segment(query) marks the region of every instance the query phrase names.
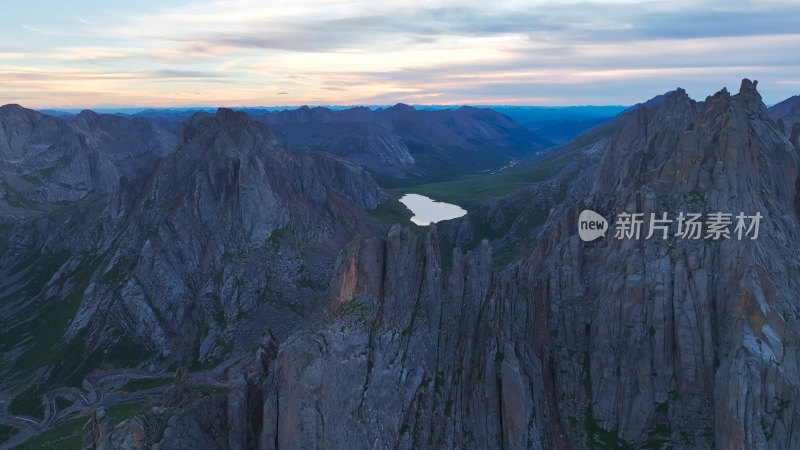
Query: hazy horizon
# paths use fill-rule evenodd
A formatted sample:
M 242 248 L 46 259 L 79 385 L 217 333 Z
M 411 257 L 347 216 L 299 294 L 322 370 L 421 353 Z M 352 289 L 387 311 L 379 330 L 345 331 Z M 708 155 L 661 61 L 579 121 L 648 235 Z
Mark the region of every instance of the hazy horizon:
M 132 114 L 149 110 L 168 110 L 172 111 L 191 110 L 215 110 L 221 108 L 237 110 L 267 110 L 271 111 L 292 110 L 304 108 L 325 108 L 337 111 L 364 107 L 372 110 L 385 109 L 404 103 L 400 102 L 394 104 L 376 105 L 354 104 L 342 104 L 334 105 L 324 104 L 278 105 L 272 106 L 268 105 L 246 106 L 242 105 L 234 106 L 200 105 L 193 106 L 189 105 L 182 105 L 158 107 L 140 107 L 127 105 L 113 106 L 90 106 L 70 108 L 52 107 L 30 108 L 23 104 L 17 104 L 22 107 L 39 111 L 50 111 L 74 114 L 85 110 L 89 110 L 100 113 L 119 113 Z M 454 104 L 450 105 L 426 104 L 405 104 L 419 110 L 431 110 L 456 109 L 461 107 L 494 108 L 504 108 L 558 110 L 581 110 L 588 109 L 607 110 L 626 109 L 634 105 L 487 105 Z

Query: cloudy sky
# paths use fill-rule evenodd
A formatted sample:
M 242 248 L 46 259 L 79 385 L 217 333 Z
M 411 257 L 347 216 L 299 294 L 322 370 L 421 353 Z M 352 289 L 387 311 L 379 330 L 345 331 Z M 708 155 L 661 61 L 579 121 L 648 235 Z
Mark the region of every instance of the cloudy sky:
M 742 77 L 758 78 L 760 91 L 768 105 L 800 93 L 800 4 L 795 0 L 745 1 L 649 1 L 627 0 L 599 1 L 389 1 L 357 0 L 335 1 L 153 1 L 120 2 L 77 0 L 68 2 L 4 0 L 0 22 L 0 104 L 19 103 L 27 107 L 234 106 L 325 104 L 502 104 L 531 105 L 632 104 L 680 86 L 699 100 L 725 86 L 735 92 Z

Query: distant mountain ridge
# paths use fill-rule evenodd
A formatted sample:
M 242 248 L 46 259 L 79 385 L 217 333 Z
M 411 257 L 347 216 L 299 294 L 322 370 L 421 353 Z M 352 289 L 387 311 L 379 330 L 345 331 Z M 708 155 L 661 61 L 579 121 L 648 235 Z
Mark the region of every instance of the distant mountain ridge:
M 491 109 L 463 106 L 454 109 L 450 107 L 422 107 L 418 109 L 402 103 L 387 108 L 362 106 L 350 107 L 249 108 L 237 108 L 256 120 L 267 124 L 280 143 L 288 147 L 309 151 L 324 151 L 335 154 L 368 169 L 378 176 L 397 179 L 420 178 L 431 180 L 443 180 L 462 174 L 498 168 L 517 158 L 540 156 L 556 146 L 554 142 L 538 135 L 506 116 Z M 213 112 L 213 108 L 167 108 L 138 110 L 131 116 L 150 119 L 175 135 L 182 122 L 196 112 Z M 71 113 L 55 110 L 47 111 L 66 119 L 75 116 Z
M 566 144 L 572 139 L 584 133 L 594 127 L 604 124 L 625 110 L 627 106 L 580 106 L 548 107 L 538 106 L 534 107 L 512 106 L 492 106 L 490 108 L 511 118 L 535 133 L 558 144 Z
M 796 147 L 800 142 L 800 95 L 796 95 L 779 103 L 772 106 L 769 110 L 770 117 L 776 120 L 783 133 L 793 142 Z
M 31 213 L 32 209 L 25 206 L 33 202 L 45 205 L 61 201 L 73 201 L 81 199 L 90 192 L 111 193 L 120 178 L 138 176 L 137 172 L 149 164 L 152 157 L 165 155 L 172 151 L 176 141 L 176 136 L 148 119 L 98 114 L 87 110 L 68 120 L 47 115 L 15 105 L 0 106 L 0 191 L 0 208 L 18 206 L 17 212 Z
M 373 110 L 363 107 L 335 111 L 320 107 L 271 112 L 253 117 L 267 124 L 283 144 L 293 148 L 328 151 L 363 166 L 378 174 L 398 178 L 412 177 L 445 178 L 460 174 L 501 167 L 513 159 L 536 155 L 555 144 L 538 136 L 507 117 L 492 110 L 465 106 L 457 109 L 419 110 L 405 104 L 398 104 L 390 108 Z
M 270 107 L 251 107 L 233 108 L 256 117 L 278 115 L 280 119 L 262 117 L 264 122 L 273 125 L 277 122 L 288 130 L 276 133 L 290 146 L 294 144 L 317 150 L 325 146 L 338 154 L 360 164 L 365 164 L 375 173 L 398 177 L 430 175 L 429 163 L 422 162 L 422 167 L 416 167 L 408 158 L 413 149 L 404 148 L 403 136 L 382 135 L 388 130 L 377 130 L 373 128 L 380 111 L 392 110 L 393 106 L 334 106 Z M 470 110 L 493 111 L 509 118 L 530 131 L 535 135 L 527 137 L 534 146 L 552 147 L 566 142 L 593 127 L 603 124 L 625 109 L 625 106 L 566 106 L 562 107 L 489 105 L 485 106 L 416 105 L 408 107 L 406 111 L 418 111 L 430 121 L 433 117 L 428 113 L 444 111 L 464 112 Z M 98 111 L 109 113 L 149 118 L 154 120 L 172 132 L 177 133 L 179 124 L 194 112 L 213 112 L 214 108 L 203 107 L 189 108 L 162 108 L 110 110 L 102 109 Z M 490 161 L 474 161 L 460 172 L 468 172 L 478 166 L 480 170 L 501 167 L 490 155 Z M 291 128 L 302 123 L 322 127 L 321 132 L 313 136 L 302 136 L 302 132 Z M 42 110 L 42 112 L 61 117 L 70 117 L 77 113 L 72 110 Z M 487 119 L 496 126 L 500 125 L 496 118 L 490 119 L 491 112 L 479 117 L 473 114 L 473 118 L 479 121 Z M 489 145 L 490 149 L 497 145 L 501 150 L 507 146 L 500 138 Z M 337 123 L 343 128 L 335 132 L 321 124 Z M 346 129 L 342 125 L 348 122 L 352 128 Z M 352 136 L 359 133 L 363 135 L 361 139 Z M 520 156 L 510 155 L 513 160 Z M 375 153 L 384 153 L 381 158 Z

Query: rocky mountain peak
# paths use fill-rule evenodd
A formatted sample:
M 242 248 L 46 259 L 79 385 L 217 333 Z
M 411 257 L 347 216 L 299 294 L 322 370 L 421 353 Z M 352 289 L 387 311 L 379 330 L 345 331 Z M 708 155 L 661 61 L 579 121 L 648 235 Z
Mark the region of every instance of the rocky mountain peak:
M 392 111 L 400 112 L 415 111 L 415 108 L 407 104 L 403 103 L 396 103 L 396 104 L 392 106 L 389 110 L 394 110 Z
M 775 448 L 797 445 L 783 424 L 800 415 L 800 409 L 793 399 L 800 388 L 795 377 L 797 354 L 794 343 L 800 340 L 795 295 L 799 256 L 793 243 L 800 232 L 797 208 L 797 152 L 769 118 L 754 83 L 744 79 L 740 92 L 732 97 L 724 88 L 699 104 L 675 92 L 654 108 L 638 108 L 605 150 L 591 194 L 565 212 L 540 238 L 525 266 L 536 276 L 549 317 L 545 323 L 558 338 L 545 345 L 558 354 L 551 360 L 567 379 L 586 379 L 585 400 L 553 402 L 551 411 L 562 416 L 590 414 L 595 424 L 616 434 L 602 446 L 623 442 L 638 448 L 660 423 L 670 430 L 664 437 L 686 447 L 749 448 L 779 435 Z M 759 238 L 710 239 L 705 229 L 698 241 L 671 236 L 646 238 L 646 226 L 639 237 L 630 239 L 614 237 L 615 221 L 621 212 L 643 213 L 647 225 L 651 213 L 675 220 L 679 213 L 699 213 L 705 222 L 710 213 L 761 215 Z M 610 219 L 610 232 L 604 239 L 589 243 L 579 241 L 574 224 L 581 209 L 597 210 Z M 635 414 L 618 410 L 621 403 L 642 405 Z M 580 362 L 568 354 L 588 354 L 582 368 L 573 370 Z M 752 410 L 740 409 L 741 402 L 766 405 Z M 781 385 L 780 394 L 767 393 Z
M 594 193 L 639 190 L 642 186 L 656 181 L 670 186 L 680 192 L 687 192 L 698 189 L 704 192 L 710 189 L 712 183 L 721 183 L 734 173 L 742 179 L 738 181 L 731 179 L 716 187 L 721 191 L 736 190 L 741 180 L 752 180 L 754 167 L 759 168 L 765 183 L 772 184 L 782 164 L 772 167 L 777 152 L 790 159 L 791 144 L 783 138 L 771 119 L 755 87 L 757 83 L 744 79 L 739 94 L 732 95 L 724 88 L 699 103 L 692 100 L 682 88 L 669 93 L 653 107 L 644 106 L 632 111 L 630 119 L 609 145 L 598 168 Z
M 100 115 L 94 111 L 90 109 L 84 109 L 75 117 L 82 117 L 80 116 L 87 117 L 96 117 Z
M 226 134 L 233 139 L 237 146 L 241 148 L 254 145 L 261 146 L 268 146 L 273 147 L 277 145 L 277 141 L 269 130 L 266 125 L 252 120 L 246 112 L 235 111 L 225 108 L 219 108 L 214 117 L 218 121 L 220 129 Z
M 593 192 L 597 194 L 629 189 L 641 183 L 644 175 L 655 170 L 668 159 L 681 133 L 691 128 L 692 122 L 700 107 L 697 103 L 689 97 L 682 88 L 667 93 L 658 98 L 658 102 L 648 102 L 629 112 L 629 119 L 608 145 L 599 164 Z
M 179 141 L 184 144 L 197 140 L 205 151 L 211 148 L 208 144 L 214 142 L 222 149 L 247 152 L 257 149 L 269 149 L 274 150 L 277 146 L 277 142 L 266 125 L 252 119 L 247 113 L 220 107 L 214 115 L 202 112 L 196 113 L 180 126 Z M 231 145 L 225 145 L 226 141 Z
M 757 94 L 757 88 L 758 80 L 751 80 L 747 78 L 744 78 L 741 83 L 739 92 L 740 94 L 747 93 L 753 93 Z M 760 94 L 759 97 L 760 99 Z
M 26 111 L 32 111 L 25 108 L 18 104 L 8 104 L 0 106 L 0 113 L 7 114 L 14 112 L 20 113 Z
M 249 115 L 245 112 L 241 111 L 236 111 L 226 108 L 219 108 L 216 112 L 214 116 L 225 128 L 240 128 L 248 123 L 249 119 Z

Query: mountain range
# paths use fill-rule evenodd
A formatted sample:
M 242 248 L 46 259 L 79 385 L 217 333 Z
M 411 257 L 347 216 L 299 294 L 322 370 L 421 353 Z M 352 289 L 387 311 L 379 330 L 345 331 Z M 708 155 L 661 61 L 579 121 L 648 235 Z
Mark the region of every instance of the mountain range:
M 431 180 L 445 180 L 461 174 L 500 167 L 515 159 L 542 154 L 556 144 L 535 134 L 506 116 L 489 109 L 463 106 L 456 109 L 420 110 L 404 104 L 398 104 L 391 107 L 374 110 L 364 107 L 334 110 L 323 107 L 310 108 L 306 106 L 291 110 L 270 111 L 266 110 L 251 111 L 251 118 L 267 124 L 280 143 L 291 148 L 332 153 L 366 168 L 386 182 L 409 178 Z M 155 110 L 140 112 L 138 116 L 147 117 L 173 129 L 186 117 L 179 112 Z
M 767 109 L 752 81 L 744 79 L 736 95 L 724 89 L 698 102 L 680 88 L 628 109 L 550 153 L 548 143 L 501 114 L 469 107 L 451 111 L 417 111 L 401 104 L 384 110 L 307 108 L 256 115 L 224 109 L 174 120 L 84 113 L 60 119 L 13 105 L 0 107 L 0 317 L 9 325 L 0 334 L 0 419 L 23 431 L 7 440 L 10 446 L 41 432 L 55 433 L 52 423 L 77 427 L 84 448 L 800 448 L 794 424 L 800 417 L 800 305 L 798 301 L 800 210 L 797 97 Z M 619 214 L 742 213 L 763 215 L 758 239 L 617 238 L 612 233 L 589 243 L 578 238 L 578 218 L 582 210 L 594 210 L 616 226 Z M 397 179 L 447 182 L 423 185 L 446 196 L 466 186 L 478 190 L 501 184 L 515 187 L 510 192 L 470 203 L 467 216 L 427 228 L 411 227 L 407 213 L 374 179 L 391 188 Z M 476 178 L 474 172 L 519 158 L 520 165 Z M 168 377 L 175 379 L 132 392 L 131 382 Z M 119 405 L 138 405 L 133 413 L 121 417 Z

